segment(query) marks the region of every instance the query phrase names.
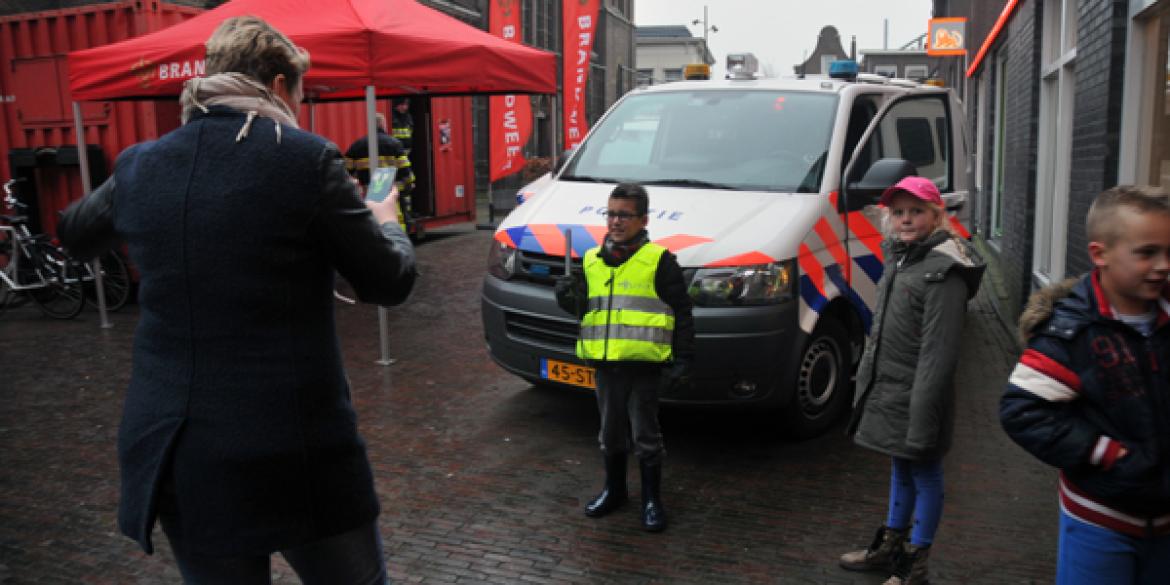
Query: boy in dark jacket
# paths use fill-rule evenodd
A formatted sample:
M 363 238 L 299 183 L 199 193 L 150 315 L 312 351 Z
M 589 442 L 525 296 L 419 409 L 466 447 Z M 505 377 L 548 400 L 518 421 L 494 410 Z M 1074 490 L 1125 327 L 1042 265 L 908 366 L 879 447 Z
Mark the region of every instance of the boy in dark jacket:
M 658 532 L 666 528 L 666 517 L 660 499 L 661 460 L 664 448 L 657 416 L 659 391 L 682 383 L 693 359 L 694 331 L 691 300 L 680 268 L 672 252 L 649 241 L 645 228 L 648 222 L 648 194 L 639 184 L 619 184 L 611 194 L 606 212 L 608 232 L 603 244 L 586 252 L 583 259 L 584 280 L 570 274 L 557 282 L 557 300 L 562 308 L 582 319 L 576 355 L 597 367 L 597 397 L 601 420 L 599 440 L 605 463 L 606 481 L 603 491 L 586 506 L 585 515 L 599 518 L 618 508 L 627 500 L 626 459 L 631 446 L 639 459 L 642 478 L 642 524 L 647 531 Z
M 1091 206 L 1086 222 L 1090 256 L 1095 268 L 1089 275 L 1044 289 L 1033 295 L 1019 325 L 1027 347 L 1012 374 L 1001 402 L 1001 422 L 1012 439 L 1043 461 L 1060 469 L 1059 486 L 1061 507 L 1057 578 L 1058 584 L 1135 583 L 1170 583 L 1170 298 L 1170 200 L 1161 189 L 1120 186 L 1101 193 Z

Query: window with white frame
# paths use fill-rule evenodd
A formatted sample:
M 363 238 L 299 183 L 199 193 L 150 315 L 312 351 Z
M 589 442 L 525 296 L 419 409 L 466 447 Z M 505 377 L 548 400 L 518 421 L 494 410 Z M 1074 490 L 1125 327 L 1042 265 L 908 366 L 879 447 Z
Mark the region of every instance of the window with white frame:
M 1125 184 L 1151 184 L 1170 188 L 1170 0 L 1130 0 L 1129 13 L 1132 18 L 1125 55 L 1123 101 L 1121 115 L 1121 131 L 1119 147 L 1119 182 Z
M 1076 80 L 1077 0 L 1045 0 L 1043 8 L 1039 135 L 1038 154 L 1036 218 L 1033 245 L 1033 276 L 1037 284 L 1043 286 L 1063 278 L 1065 270 L 1072 138 L 1072 125 Z
M 1149 152 L 1144 182 L 1170 189 L 1170 3 L 1162 3 L 1149 25 L 1153 32 L 1152 39 L 1154 47 L 1150 79 L 1152 87 L 1148 90 L 1152 103 L 1152 124 L 1149 125 L 1151 146 Z
M 910 79 L 924 79 L 928 76 L 929 70 L 927 65 L 908 65 L 904 66 L 905 78 Z
M 666 82 L 679 81 L 683 79 L 683 73 L 681 68 L 671 68 L 664 70 L 664 77 Z
M 636 76 L 636 82 L 638 87 L 645 87 L 653 84 L 653 77 L 654 69 L 641 68 L 643 69 L 637 69 Z
M 1005 55 L 998 55 L 994 67 L 994 109 L 992 158 L 992 174 L 990 192 L 989 238 L 994 241 L 1003 236 L 1003 215 L 1006 133 L 1006 98 L 1008 94 Z
M 987 207 L 989 193 L 987 189 L 984 174 L 987 144 L 986 135 L 989 106 L 989 68 L 985 68 L 980 76 L 973 79 L 976 99 L 976 112 L 972 124 L 975 140 L 973 154 L 975 158 L 974 186 L 975 200 L 978 204 L 977 212 L 973 217 L 973 226 L 987 237 L 986 225 L 983 220 Z
M 876 74 L 881 75 L 892 78 L 897 76 L 897 65 L 875 65 L 873 71 Z

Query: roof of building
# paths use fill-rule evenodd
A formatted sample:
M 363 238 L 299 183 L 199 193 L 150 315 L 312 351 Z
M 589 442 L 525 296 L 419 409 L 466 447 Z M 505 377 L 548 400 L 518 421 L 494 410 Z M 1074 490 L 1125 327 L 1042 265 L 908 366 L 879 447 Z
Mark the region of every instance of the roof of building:
M 858 51 L 862 55 L 887 56 L 896 56 L 900 55 L 913 56 L 918 56 L 927 55 L 926 49 L 862 49 Z
M 636 37 L 663 38 L 693 38 L 693 35 L 687 27 L 683 25 L 656 25 L 652 26 L 640 26 L 636 27 Z

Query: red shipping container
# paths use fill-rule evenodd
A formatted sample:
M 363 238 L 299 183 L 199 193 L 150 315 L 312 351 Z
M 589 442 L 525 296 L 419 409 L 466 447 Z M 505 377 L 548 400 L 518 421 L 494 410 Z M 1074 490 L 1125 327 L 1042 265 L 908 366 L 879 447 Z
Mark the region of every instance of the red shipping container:
M 71 51 L 112 43 L 170 26 L 203 12 L 199 9 L 152 0 L 131 0 L 64 9 L 0 16 L 0 158 L 0 180 L 18 176 L 30 179 L 20 190 L 26 202 L 34 208 L 33 224 L 50 233 L 56 228 L 56 213 L 82 194 L 72 104 L 69 93 L 66 54 Z M 112 170 L 115 157 L 125 148 L 140 141 L 154 139 L 179 126 L 179 108 L 176 100 L 159 101 L 81 102 L 81 106 L 91 158 L 90 167 L 100 174 Z

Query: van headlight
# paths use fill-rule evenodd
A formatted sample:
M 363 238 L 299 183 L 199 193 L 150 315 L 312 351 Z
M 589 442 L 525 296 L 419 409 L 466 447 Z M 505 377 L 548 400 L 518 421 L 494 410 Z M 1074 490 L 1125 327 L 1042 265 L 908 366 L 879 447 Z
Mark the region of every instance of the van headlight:
M 497 241 L 493 241 L 489 252 L 488 263 L 488 272 L 500 279 L 507 280 L 516 274 L 517 260 L 517 249 Z
M 688 293 L 697 306 L 711 307 L 734 306 L 749 306 L 775 304 L 791 298 L 796 274 L 793 260 L 765 264 L 714 268 L 702 268 L 695 270 L 689 286 Z

